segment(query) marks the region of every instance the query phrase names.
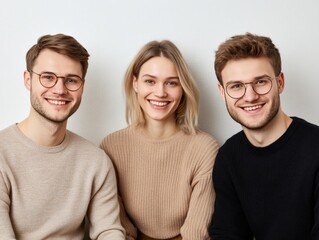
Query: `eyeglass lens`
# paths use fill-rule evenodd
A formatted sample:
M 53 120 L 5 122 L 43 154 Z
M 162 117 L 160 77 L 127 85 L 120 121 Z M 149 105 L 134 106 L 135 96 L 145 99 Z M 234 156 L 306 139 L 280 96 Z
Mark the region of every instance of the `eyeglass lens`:
M 247 84 L 250 84 L 255 92 L 260 95 L 262 95 L 267 94 L 270 90 L 272 86 L 272 82 L 271 79 L 258 79 L 254 81 L 249 83 L 236 82 L 228 84 L 226 87 L 226 91 L 229 96 L 236 99 L 237 98 L 241 98 L 246 92 Z
M 47 88 L 51 88 L 51 87 L 55 86 L 59 78 L 63 78 L 63 82 L 66 88 L 71 91 L 75 91 L 79 89 L 82 85 L 83 84 L 83 80 L 78 76 L 74 75 L 71 75 L 63 77 L 58 77 L 56 74 L 52 73 L 41 73 L 43 74 L 38 74 L 41 85 L 42 85 Z

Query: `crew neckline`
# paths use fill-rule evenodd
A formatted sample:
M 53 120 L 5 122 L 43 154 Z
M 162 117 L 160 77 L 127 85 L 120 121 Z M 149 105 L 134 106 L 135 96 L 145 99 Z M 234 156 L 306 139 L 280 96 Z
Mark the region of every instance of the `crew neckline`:
M 26 136 L 23 133 L 18 127 L 16 122 L 16 124 L 12 125 L 12 128 L 17 137 L 18 140 L 25 145 L 38 151 L 45 152 L 49 152 L 53 153 L 63 151 L 61 150 L 65 149 L 68 144 L 70 138 L 70 134 L 68 130 L 67 129 L 66 134 L 64 140 L 59 145 L 53 146 L 47 146 L 41 145 L 36 143 Z
M 174 141 L 182 136 L 186 135 L 185 134 L 182 130 L 177 131 L 177 132 L 170 136 L 162 139 L 154 139 L 150 137 L 149 137 L 143 133 L 143 129 L 139 127 L 132 126 L 130 127 L 134 134 L 135 134 L 142 140 L 149 143 L 162 143 L 169 142 L 174 140 Z

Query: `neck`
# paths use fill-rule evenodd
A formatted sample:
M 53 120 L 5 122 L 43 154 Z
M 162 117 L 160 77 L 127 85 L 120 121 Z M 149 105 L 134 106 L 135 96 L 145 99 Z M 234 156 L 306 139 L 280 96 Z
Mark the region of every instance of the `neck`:
M 39 117 L 35 118 L 30 115 L 24 120 L 17 125 L 23 134 L 37 144 L 45 146 L 55 146 L 61 144 L 65 138 L 67 121 L 60 123 L 56 123 L 43 118 L 44 117 Z
M 163 123 L 159 121 L 154 121 L 150 122 L 147 122 L 143 127 L 143 134 L 153 139 L 164 139 L 172 136 L 178 132 L 180 130 L 176 123 Z
M 243 128 L 244 131 L 249 141 L 255 146 L 260 147 L 264 147 L 269 145 L 274 142 L 278 139 L 285 133 L 292 121 L 292 119 L 280 110 L 279 110 L 278 114 L 274 117 L 274 119 L 261 129 L 248 129 L 244 127 Z

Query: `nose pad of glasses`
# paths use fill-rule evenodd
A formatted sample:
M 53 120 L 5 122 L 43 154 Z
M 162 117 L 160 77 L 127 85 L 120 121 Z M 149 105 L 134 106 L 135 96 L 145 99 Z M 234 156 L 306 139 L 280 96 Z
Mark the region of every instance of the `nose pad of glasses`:
M 64 79 L 65 78 L 61 78 L 59 77 L 56 82 L 53 86 L 52 89 L 57 92 L 62 93 L 68 92 L 66 91 L 68 90 L 67 87 L 65 86 Z
M 246 98 L 255 98 L 260 95 L 255 91 L 253 84 L 245 84 L 245 93 L 243 97 Z

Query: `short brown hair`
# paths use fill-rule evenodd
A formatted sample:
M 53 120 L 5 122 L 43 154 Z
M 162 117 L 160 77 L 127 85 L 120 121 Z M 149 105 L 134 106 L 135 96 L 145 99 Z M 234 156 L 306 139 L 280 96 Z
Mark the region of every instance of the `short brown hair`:
M 43 49 L 49 49 L 61 54 L 65 55 L 71 58 L 80 62 L 82 67 L 82 73 L 84 78 L 87 72 L 88 66 L 88 62 L 89 54 L 87 51 L 77 40 L 70 36 L 62 34 L 58 34 L 54 35 L 45 35 L 39 38 L 36 44 L 32 46 L 29 50 L 26 55 L 26 63 L 28 72 L 32 69 L 39 54 Z
M 221 73 L 228 61 L 246 58 L 256 58 L 265 57 L 269 59 L 272 66 L 277 77 L 281 71 L 281 59 L 279 51 L 273 43 L 269 37 L 254 35 L 250 33 L 247 33 L 243 35 L 236 35 L 227 40 L 219 46 L 217 52 L 216 50 L 214 67 L 217 78 L 220 84 L 223 85 Z
M 174 65 L 178 74 L 183 91 L 183 95 L 180 103 L 176 111 L 176 121 L 178 125 L 185 133 L 189 134 L 197 133 L 198 115 L 199 105 L 198 107 L 199 95 L 198 90 L 194 80 L 182 55 L 177 47 L 169 40 L 164 40 L 162 41 L 152 41 L 147 43 L 138 53 L 132 61 L 128 68 L 125 76 L 124 83 L 126 98 L 126 120 L 128 124 L 143 125 L 145 122 L 144 114 L 138 102 L 136 94 L 133 88 L 133 81 L 134 77 L 138 78 L 142 65 L 149 60 L 154 57 L 162 56 L 170 60 Z

